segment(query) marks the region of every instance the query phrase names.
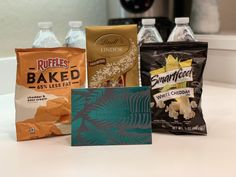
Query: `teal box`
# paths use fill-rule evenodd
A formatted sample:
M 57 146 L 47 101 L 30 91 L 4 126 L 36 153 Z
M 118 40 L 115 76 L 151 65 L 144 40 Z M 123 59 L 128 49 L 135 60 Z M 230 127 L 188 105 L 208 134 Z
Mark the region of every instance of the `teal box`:
M 98 88 L 72 89 L 72 133 L 71 140 L 72 146 L 108 145 L 116 145 L 139 144 L 151 144 L 152 142 L 151 132 L 152 132 L 151 124 L 150 101 L 150 87 L 126 87 L 124 88 Z

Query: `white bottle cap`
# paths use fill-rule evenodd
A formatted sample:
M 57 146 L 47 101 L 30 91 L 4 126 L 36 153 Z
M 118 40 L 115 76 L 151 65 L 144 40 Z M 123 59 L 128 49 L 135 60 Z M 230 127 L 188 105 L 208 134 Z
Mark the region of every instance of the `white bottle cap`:
M 51 28 L 53 25 L 53 23 L 49 21 L 47 22 L 39 22 L 38 24 L 39 28 Z
M 189 18 L 187 17 L 183 17 L 179 18 L 175 18 L 175 23 L 178 24 L 188 24 L 189 22 Z
M 155 21 L 157 21 L 153 18 L 151 19 L 142 19 L 142 25 L 155 25 Z
M 68 23 L 70 27 L 77 27 L 78 28 L 82 26 L 82 21 L 69 21 L 69 23 Z

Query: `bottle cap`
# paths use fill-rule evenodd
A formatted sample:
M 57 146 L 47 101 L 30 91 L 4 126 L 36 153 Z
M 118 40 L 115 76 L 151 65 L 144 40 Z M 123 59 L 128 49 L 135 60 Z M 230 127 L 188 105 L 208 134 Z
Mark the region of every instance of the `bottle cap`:
M 142 25 L 155 25 L 155 21 L 157 21 L 153 18 L 151 19 L 142 19 Z
M 47 22 L 39 22 L 38 24 L 39 28 L 51 28 L 53 25 L 53 23 L 49 21 Z
M 188 24 L 189 22 L 189 17 L 182 17 L 180 18 L 175 18 L 175 23 L 178 24 Z
M 68 23 L 70 27 L 77 27 L 78 28 L 82 26 L 82 21 L 69 21 L 69 23 Z

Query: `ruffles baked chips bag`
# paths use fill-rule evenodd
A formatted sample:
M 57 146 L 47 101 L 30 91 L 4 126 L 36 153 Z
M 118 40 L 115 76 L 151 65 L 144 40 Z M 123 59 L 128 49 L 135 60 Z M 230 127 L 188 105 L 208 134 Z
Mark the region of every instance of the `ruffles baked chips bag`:
M 71 121 L 70 114 L 71 114 L 70 107 L 71 107 L 70 102 L 71 88 L 79 88 L 85 84 L 85 50 L 74 48 L 33 48 L 31 49 L 16 49 L 17 59 L 17 71 L 15 95 L 16 117 L 16 125 L 17 141 L 34 139 L 58 135 L 70 134 L 70 125 Z

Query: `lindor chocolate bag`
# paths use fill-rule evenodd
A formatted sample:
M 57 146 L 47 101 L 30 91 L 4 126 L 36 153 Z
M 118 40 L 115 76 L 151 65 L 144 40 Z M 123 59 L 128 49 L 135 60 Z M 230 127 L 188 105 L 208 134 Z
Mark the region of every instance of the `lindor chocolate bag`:
M 18 141 L 41 138 L 56 135 L 61 135 L 70 134 L 70 124 L 71 120 L 70 115 L 71 114 L 70 107 L 71 88 L 77 88 L 83 86 L 85 82 L 85 50 L 74 48 L 34 48 L 32 49 L 16 49 L 17 59 L 17 71 L 15 95 L 16 117 L 16 132 Z
M 86 27 L 86 35 L 87 55 L 88 77 L 88 87 L 112 87 L 135 86 L 139 86 L 138 62 L 137 43 L 137 25 L 122 25 L 120 26 L 102 26 Z
M 201 107 L 202 85 L 202 79 L 207 57 L 207 50 L 208 46 L 207 43 L 201 42 L 173 42 L 169 43 L 145 44 L 141 47 L 141 75 L 142 85 L 151 85 L 151 91 L 152 123 L 153 131 L 167 131 L 178 134 L 207 134 L 206 125 L 203 116 Z

